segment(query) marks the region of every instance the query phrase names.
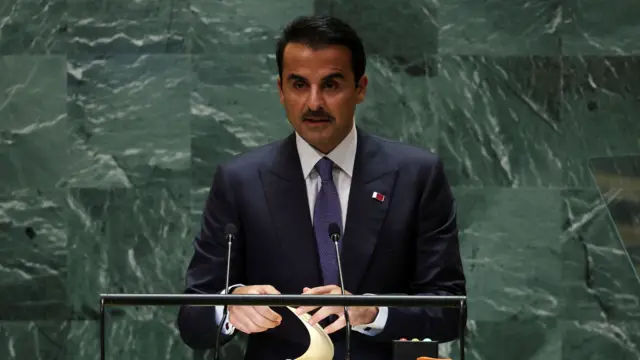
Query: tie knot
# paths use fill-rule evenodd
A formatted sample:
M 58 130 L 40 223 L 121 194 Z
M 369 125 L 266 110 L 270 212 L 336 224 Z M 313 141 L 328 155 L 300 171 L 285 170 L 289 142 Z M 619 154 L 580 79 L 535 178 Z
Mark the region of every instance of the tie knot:
M 323 182 L 324 181 L 332 181 L 332 174 L 333 164 L 334 164 L 329 158 L 325 157 L 324 157 L 320 160 L 319 160 L 315 167 L 319 174 Z

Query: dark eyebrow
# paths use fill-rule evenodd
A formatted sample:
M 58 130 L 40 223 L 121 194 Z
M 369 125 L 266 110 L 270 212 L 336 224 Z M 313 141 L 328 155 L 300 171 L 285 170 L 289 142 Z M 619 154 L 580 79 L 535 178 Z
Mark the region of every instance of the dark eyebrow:
M 288 81 L 305 81 L 307 80 L 303 77 L 299 75 L 293 74 L 291 74 L 287 77 Z
M 337 78 L 341 79 L 345 79 L 345 78 L 344 74 L 337 72 L 328 75 L 323 78 L 323 82 Z M 296 74 L 291 74 L 286 78 L 290 81 L 307 81 L 304 77 Z
M 336 73 L 332 73 L 322 79 L 324 80 L 322 81 L 326 81 L 336 79 L 334 78 L 343 79 L 344 81 L 345 77 L 344 74 L 337 72 Z

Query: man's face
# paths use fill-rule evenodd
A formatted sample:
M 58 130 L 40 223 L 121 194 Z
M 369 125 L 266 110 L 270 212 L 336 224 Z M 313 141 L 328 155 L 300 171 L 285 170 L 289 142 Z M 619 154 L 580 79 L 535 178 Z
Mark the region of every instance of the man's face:
M 323 153 L 328 153 L 340 143 L 353 127 L 355 109 L 357 104 L 363 101 L 368 80 L 364 75 L 359 82 L 359 86 L 355 87 L 354 76 L 351 66 L 351 54 L 348 48 L 341 46 L 329 46 L 316 50 L 301 44 L 289 43 L 284 49 L 282 76 L 278 81 L 281 102 L 284 106 L 289 121 L 295 130 L 310 144 Z

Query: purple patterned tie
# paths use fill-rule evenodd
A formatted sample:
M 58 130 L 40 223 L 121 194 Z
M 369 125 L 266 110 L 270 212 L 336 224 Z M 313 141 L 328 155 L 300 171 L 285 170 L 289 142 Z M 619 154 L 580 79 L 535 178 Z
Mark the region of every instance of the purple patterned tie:
M 339 286 L 339 272 L 335 250 L 335 246 L 329 236 L 329 224 L 334 222 L 342 228 L 342 219 L 340 202 L 338 192 L 334 183 L 332 174 L 333 162 L 324 156 L 315 166 L 322 180 L 321 188 L 316 197 L 314 212 L 314 230 L 317 243 L 324 283 L 326 285 L 333 284 Z

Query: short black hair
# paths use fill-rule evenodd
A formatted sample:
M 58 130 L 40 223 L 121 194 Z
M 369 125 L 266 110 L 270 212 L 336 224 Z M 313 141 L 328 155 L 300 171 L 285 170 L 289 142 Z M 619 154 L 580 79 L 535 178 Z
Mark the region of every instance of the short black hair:
M 322 15 L 314 15 L 310 16 L 301 16 L 296 18 L 285 27 L 276 45 L 276 57 L 279 75 L 282 79 L 283 65 L 283 55 L 286 45 L 290 43 L 297 43 L 306 45 L 314 49 L 319 49 L 331 45 L 341 45 L 347 47 L 351 53 L 351 57 L 352 69 L 356 86 L 365 71 L 366 65 L 366 56 L 364 46 L 360 38 L 354 29 L 341 19 L 332 16 Z

